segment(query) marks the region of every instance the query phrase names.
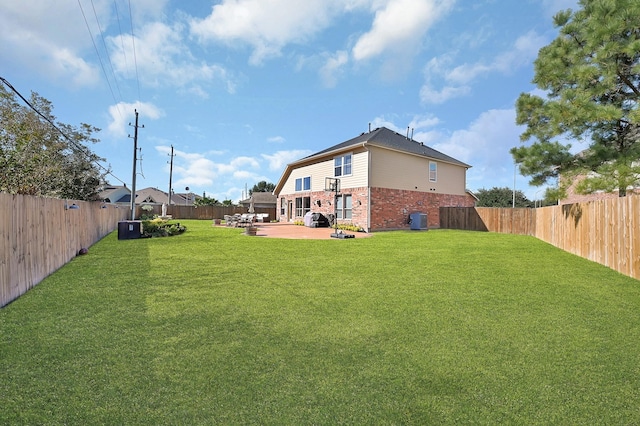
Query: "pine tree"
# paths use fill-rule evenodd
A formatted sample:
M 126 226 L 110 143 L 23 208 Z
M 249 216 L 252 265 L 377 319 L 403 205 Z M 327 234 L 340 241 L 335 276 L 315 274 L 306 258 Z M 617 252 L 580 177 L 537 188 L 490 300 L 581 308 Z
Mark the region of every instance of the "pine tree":
M 521 136 L 523 142 L 533 141 L 530 145 L 513 148 L 511 152 L 523 175 L 531 177 L 530 184 L 539 186 L 559 178 L 556 196 L 563 197 L 566 189 L 578 176 L 585 177 L 576 188 L 579 193 L 588 193 L 598 190 L 612 191 L 619 190 L 620 196 L 626 195 L 626 188 L 640 183 L 640 112 L 638 108 L 640 97 L 640 2 L 636 0 L 579 0 L 580 9 L 574 12 L 570 10 L 560 12 L 553 19 L 560 32 L 558 37 L 547 46 L 541 49 L 535 63 L 534 84 L 546 93 L 544 97 L 523 92 L 517 100 L 517 123 L 527 127 Z M 571 144 L 562 144 L 557 140 L 561 138 L 587 141 L 590 147 L 580 152 L 571 152 Z

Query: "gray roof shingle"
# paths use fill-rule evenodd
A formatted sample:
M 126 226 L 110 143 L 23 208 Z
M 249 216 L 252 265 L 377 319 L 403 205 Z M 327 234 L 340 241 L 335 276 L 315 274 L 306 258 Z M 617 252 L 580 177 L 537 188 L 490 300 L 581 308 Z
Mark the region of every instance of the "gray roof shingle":
M 405 136 L 384 127 L 380 127 L 368 133 L 364 133 L 359 136 L 317 152 L 305 158 L 307 159 L 326 154 L 330 152 L 343 150 L 356 145 L 361 145 L 366 142 L 369 145 L 393 149 L 442 161 L 466 167 L 472 167 L 467 164 L 414 140 L 410 139 Z

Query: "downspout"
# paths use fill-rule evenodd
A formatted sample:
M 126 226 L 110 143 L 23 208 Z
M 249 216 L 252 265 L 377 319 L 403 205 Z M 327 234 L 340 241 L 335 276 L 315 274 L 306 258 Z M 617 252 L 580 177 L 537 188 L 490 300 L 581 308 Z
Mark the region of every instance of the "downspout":
M 367 167 L 367 178 L 366 182 L 367 188 L 367 214 L 366 212 L 367 220 L 367 225 L 366 232 L 370 234 L 371 228 L 371 189 L 370 182 L 371 160 L 371 153 L 366 146 L 366 142 L 363 142 L 362 147 L 367 153 L 367 158 L 368 162 Z

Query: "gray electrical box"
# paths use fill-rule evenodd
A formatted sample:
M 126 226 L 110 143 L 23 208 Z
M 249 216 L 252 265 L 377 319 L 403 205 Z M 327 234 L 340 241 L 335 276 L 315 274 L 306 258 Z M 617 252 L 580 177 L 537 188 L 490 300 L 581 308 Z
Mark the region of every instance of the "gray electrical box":
M 427 218 L 427 214 L 418 212 L 410 214 L 410 230 L 428 230 Z
M 118 240 L 131 239 L 138 239 L 142 237 L 143 230 L 141 221 L 119 221 L 118 224 Z

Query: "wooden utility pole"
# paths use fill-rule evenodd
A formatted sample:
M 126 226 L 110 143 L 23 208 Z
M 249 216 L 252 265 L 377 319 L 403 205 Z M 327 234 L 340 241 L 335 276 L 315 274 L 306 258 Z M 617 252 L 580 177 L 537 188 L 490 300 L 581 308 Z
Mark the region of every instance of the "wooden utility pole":
M 167 203 L 170 207 L 171 203 L 172 185 L 172 172 L 173 164 L 174 150 L 173 145 L 171 145 L 170 164 L 169 188 L 168 195 L 168 203 Z
M 134 142 L 133 159 L 132 189 L 131 192 L 131 220 L 135 220 L 135 209 L 136 187 L 136 174 L 137 153 L 138 147 L 137 149 L 138 127 L 144 128 L 144 125 L 140 126 L 138 124 L 138 114 L 137 110 L 134 110 L 135 114 L 134 136 L 133 138 Z M 131 126 L 131 123 L 128 124 Z

